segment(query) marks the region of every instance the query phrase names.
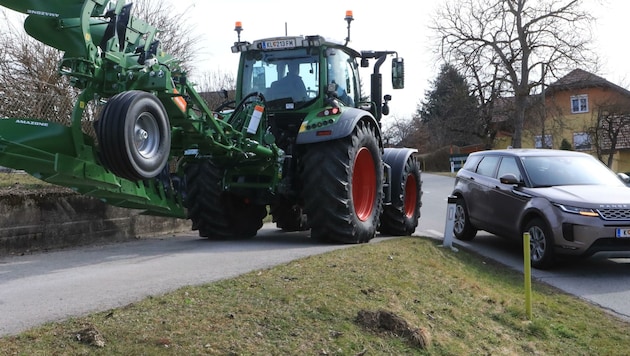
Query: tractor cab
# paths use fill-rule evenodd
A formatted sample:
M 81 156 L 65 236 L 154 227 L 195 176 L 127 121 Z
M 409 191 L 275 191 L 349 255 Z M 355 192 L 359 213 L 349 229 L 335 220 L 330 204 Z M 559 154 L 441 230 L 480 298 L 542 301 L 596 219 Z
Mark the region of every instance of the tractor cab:
M 258 92 L 264 96 L 268 109 L 275 112 L 284 111 L 299 111 L 315 105 L 319 107 L 326 105 L 337 106 L 353 106 L 360 101 L 358 66 L 356 58 L 360 58 L 361 54 L 340 44 L 329 42 L 320 36 L 295 36 L 293 37 L 280 37 L 258 40 L 251 43 L 238 41 L 232 49 L 233 52 L 241 52 L 239 79 L 237 85 L 237 102 L 251 93 Z
M 238 39 L 231 48 L 232 53 L 241 53 L 237 83 L 236 103 L 253 94 L 261 95 L 265 98 L 267 111 L 283 115 L 298 112 L 304 113 L 326 107 L 339 108 L 338 112 L 346 111 L 342 107 L 358 108 L 370 112 L 377 121 L 389 113 L 388 103 L 392 95 L 383 95 L 380 67 L 388 56 L 395 55 L 392 61 L 392 89 L 404 89 L 404 62 L 395 51 L 366 51 L 358 52 L 346 46 L 350 40 L 350 25 L 353 20 L 352 11 L 347 11 L 345 19 L 348 25 L 348 35 L 345 43 L 339 43 L 328 40 L 320 36 L 289 36 L 261 39 L 253 42 L 241 41 L 240 35 L 243 29 L 241 22 L 236 22 L 235 30 L 238 35 Z M 369 100 L 361 95 L 361 82 L 359 78 L 359 67 L 367 68 L 371 59 L 376 60 L 370 80 Z

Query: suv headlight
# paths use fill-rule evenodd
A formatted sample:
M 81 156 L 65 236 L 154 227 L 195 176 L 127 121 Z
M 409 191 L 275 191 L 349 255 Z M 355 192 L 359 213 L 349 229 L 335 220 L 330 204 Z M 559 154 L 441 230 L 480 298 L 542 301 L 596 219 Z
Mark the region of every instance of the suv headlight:
M 595 210 L 588 208 L 584 208 L 559 204 L 556 203 L 555 205 L 559 208 L 564 212 L 581 215 L 583 216 L 598 217 L 599 215 Z

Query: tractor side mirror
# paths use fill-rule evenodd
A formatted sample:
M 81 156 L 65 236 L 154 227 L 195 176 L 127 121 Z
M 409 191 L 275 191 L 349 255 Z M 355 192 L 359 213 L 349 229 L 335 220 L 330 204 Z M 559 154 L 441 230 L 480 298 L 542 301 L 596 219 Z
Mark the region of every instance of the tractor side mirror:
M 403 58 L 397 57 L 392 59 L 392 83 L 393 89 L 404 89 L 404 62 Z
M 384 98 L 381 110 L 382 115 L 386 115 L 385 116 L 389 115 L 390 109 L 388 103 L 392 100 L 391 95 L 387 94 L 385 94 L 383 100 Z

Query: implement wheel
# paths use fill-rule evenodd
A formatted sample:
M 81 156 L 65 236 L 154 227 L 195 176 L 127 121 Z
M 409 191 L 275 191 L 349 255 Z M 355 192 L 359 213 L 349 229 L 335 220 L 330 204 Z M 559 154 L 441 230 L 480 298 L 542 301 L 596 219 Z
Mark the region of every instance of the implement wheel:
M 166 112 L 161 102 L 153 95 L 140 91 L 127 91 L 112 97 L 107 103 L 100 118 L 97 122 L 95 128 L 100 150 L 100 158 L 104 166 L 117 176 L 131 180 L 141 180 L 156 177 L 163 169 L 168 161 L 170 149 L 170 126 Z

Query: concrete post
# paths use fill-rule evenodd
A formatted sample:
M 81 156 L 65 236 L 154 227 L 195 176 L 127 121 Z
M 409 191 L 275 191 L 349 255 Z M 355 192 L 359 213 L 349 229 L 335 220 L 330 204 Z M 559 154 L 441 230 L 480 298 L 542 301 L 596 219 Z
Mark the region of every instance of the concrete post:
M 444 237 L 443 244 L 444 247 L 449 247 L 452 251 L 457 251 L 457 248 L 453 247 L 452 240 L 453 242 L 453 232 L 456 204 L 457 198 L 454 196 L 449 196 L 448 198 L 446 218 L 444 233 Z

